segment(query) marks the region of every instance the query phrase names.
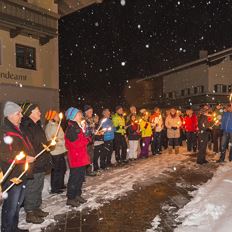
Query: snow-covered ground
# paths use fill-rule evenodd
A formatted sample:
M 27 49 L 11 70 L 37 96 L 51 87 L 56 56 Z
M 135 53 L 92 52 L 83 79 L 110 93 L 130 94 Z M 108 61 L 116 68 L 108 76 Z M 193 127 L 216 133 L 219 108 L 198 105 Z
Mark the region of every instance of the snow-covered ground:
M 232 231 L 232 167 L 232 163 L 226 163 L 218 168 L 213 178 L 199 188 L 194 194 L 194 198 L 183 208 L 178 211 L 178 216 L 177 220 L 183 223 L 174 231 L 179 232 L 212 232 L 228 232 Z
M 112 169 L 103 173 L 100 176 L 87 178 L 86 182 L 83 189 L 83 196 L 89 201 L 80 207 L 76 208 L 76 210 L 82 210 L 86 208 L 95 209 L 112 200 L 127 195 L 128 192 L 133 190 L 135 186 L 140 185 L 144 183 L 149 184 L 149 180 L 154 181 L 154 177 L 167 170 L 175 171 L 178 164 L 189 157 L 185 155 L 165 154 L 158 156 L 153 156 L 147 159 L 134 162 L 132 164 Z M 41 228 L 45 228 L 50 224 L 55 222 L 54 217 L 56 215 L 64 214 L 69 211 L 73 210 L 73 208 L 66 206 L 66 198 L 65 194 L 57 195 L 49 195 L 49 177 L 47 177 L 43 194 L 43 210 L 47 211 L 50 213 L 45 222 L 39 225 L 29 224 L 25 222 L 25 214 L 23 210 L 21 211 L 20 218 L 20 227 L 34 232 L 41 231 Z M 156 219 L 153 226 L 157 225 L 158 221 Z

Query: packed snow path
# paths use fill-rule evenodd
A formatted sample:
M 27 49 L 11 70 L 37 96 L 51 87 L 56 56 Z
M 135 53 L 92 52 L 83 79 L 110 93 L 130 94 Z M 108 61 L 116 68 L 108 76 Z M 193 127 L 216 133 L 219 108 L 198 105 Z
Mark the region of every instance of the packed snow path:
M 82 227 L 82 224 L 89 223 L 92 228 L 97 228 L 97 224 L 89 221 L 88 217 L 93 211 L 95 215 L 92 221 L 98 221 L 104 223 L 105 219 L 101 214 L 102 209 L 107 208 L 107 210 L 115 210 L 123 199 L 126 201 L 134 194 L 135 200 L 138 198 L 136 194 L 140 194 L 144 192 L 145 199 L 140 200 L 151 205 L 158 198 L 157 204 L 153 209 L 160 208 L 152 212 L 148 212 L 146 217 L 145 224 L 140 223 L 143 229 L 133 229 L 130 222 L 129 228 L 124 224 L 120 230 L 115 229 L 110 231 L 145 231 L 151 227 L 149 231 L 163 231 L 162 228 L 166 228 L 171 229 L 177 226 L 174 220 L 177 216 L 169 212 L 176 211 L 184 206 L 190 199 L 188 192 L 197 189 L 196 185 L 206 182 L 213 174 L 217 166 L 215 163 L 201 166 L 195 164 L 195 157 L 190 157 L 183 154 L 176 155 L 172 154 L 170 155 L 165 153 L 159 156 L 153 157 L 143 160 L 139 160 L 128 165 L 111 169 L 105 172 L 100 176 L 93 178 L 88 178 L 84 187 L 83 196 L 89 201 L 75 210 L 67 206 L 65 194 L 59 195 L 49 195 L 49 178 L 46 179 L 45 189 L 44 194 L 43 209 L 50 212 L 44 223 L 40 225 L 29 224 L 25 223 L 25 215 L 23 211 L 21 214 L 21 220 L 20 227 L 27 228 L 31 231 L 39 231 L 51 224 L 58 223 L 58 228 L 54 226 L 47 228 L 47 232 L 59 229 L 62 231 L 69 231 L 70 225 L 67 225 L 67 218 L 73 218 L 76 223 L 78 215 L 78 225 L 73 225 L 73 228 Z M 191 174 L 193 170 L 198 170 L 200 174 L 195 174 L 192 178 Z M 148 196 L 155 198 L 146 200 L 146 191 L 148 191 Z M 76 230 L 75 231 L 89 231 L 88 229 L 84 230 Z M 108 231 L 103 229 L 95 231 Z M 140 205 L 140 210 L 142 210 L 143 205 Z M 151 228 L 155 226 L 157 229 Z M 98 216 L 96 219 L 96 212 Z M 130 227 L 132 230 L 128 230 Z M 128 210 L 133 211 L 133 209 Z

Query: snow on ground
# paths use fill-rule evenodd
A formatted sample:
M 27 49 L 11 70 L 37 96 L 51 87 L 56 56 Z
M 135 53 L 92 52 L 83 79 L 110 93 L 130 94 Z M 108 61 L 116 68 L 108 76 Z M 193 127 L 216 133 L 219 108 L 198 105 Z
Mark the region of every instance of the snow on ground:
M 161 173 L 167 170 L 175 171 L 178 164 L 189 157 L 185 155 L 165 154 L 158 156 L 153 156 L 147 159 L 135 161 L 129 165 L 112 169 L 108 171 L 103 172 L 101 176 L 86 178 L 86 182 L 83 189 L 83 197 L 89 201 L 76 209 L 77 210 L 82 210 L 87 208 L 91 210 L 98 208 L 104 204 L 114 199 L 124 196 L 136 186 L 136 185 L 145 183 L 149 185 L 149 180 L 154 181 L 154 177 L 157 177 Z M 25 213 L 22 209 L 20 216 L 20 228 L 24 228 L 34 232 L 41 231 L 41 228 L 44 228 L 55 221 L 53 216 L 67 213 L 69 211 L 74 209 L 66 205 L 66 198 L 65 193 L 60 195 L 49 195 L 49 177 L 47 177 L 45 183 L 43 195 L 43 210 L 47 211 L 50 213 L 45 222 L 39 225 L 29 224 L 25 222 Z
M 159 216 L 156 216 L 151 223 L 152 227 L 151 229 L 147 229 L 146 232 L 152 232 L 156 231 L 156 230 L 158 227 L 160 223 L 161 219 Z
M 232 197 L 232 163 L 227 163 L 218 168 L 213 178 L 203 185 L 196 191 L 193 199 L 184 207 L 178 211 L 178 216 L 177 220 L 183 223 L 174 231 L 176 232 L 196 232 L 207 232 L 211 231 L 216 232 L 228 232 L 232 231 Z

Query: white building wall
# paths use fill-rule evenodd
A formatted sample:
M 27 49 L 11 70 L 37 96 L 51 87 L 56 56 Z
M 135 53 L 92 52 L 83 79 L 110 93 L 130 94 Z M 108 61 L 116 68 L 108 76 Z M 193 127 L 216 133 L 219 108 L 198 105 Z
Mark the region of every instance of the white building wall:
M 195 66 L 180 71 L 174 72 L 170 74 L 163 77 L 163 88 L 164 94 L 166 93 L 173 92 L 177 92 L 177 96 L 180 96 L 180 92 L 182 89 L 191 88 L 191 93 L 193 93 L 193 88 L 201 85 L 204 86 L 205 91 L 208 91 L 208 66 L 205 64 Z
M 229 56 L 228 56 L 220 63 L 209 67 L 209 91 L 212 92 L 214 91 L 214 85 L 220 84 L 230 86 L 228 85 L 232 85 L 232 61 L 231 61 Z
M 59 81 L 58 48 L 58 39 L 56 38 L 52 39 L 46 44 L 42 46 L 39 44 L 39 40 L 29 37 L 19 35 L 14 38 L 10 38 L 9 32 L 4 30 L 0 30 L 0 51 L 1 56 L 0 63 L 0 104 L 3 105 L 5 101 L 9 100 L 21 103 L 27 101 L 39 104 L 43 112 L 50 108 L 59 109 Z M 17 43 L 23 45 L 35 48 L 36 50 L 36 70 L 20 68 L 16 67 L 16 50 L 15 46 Z

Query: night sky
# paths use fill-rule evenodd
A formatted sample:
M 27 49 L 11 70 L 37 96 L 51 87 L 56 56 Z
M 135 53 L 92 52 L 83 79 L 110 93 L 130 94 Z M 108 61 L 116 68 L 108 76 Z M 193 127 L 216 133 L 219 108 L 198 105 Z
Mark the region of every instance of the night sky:
M 94 5 L 60 19 L 59 23 L 60 63 L 60 71 L 61 105 L 63 109 L 72 105 L 80 107 L 86 104 L 90 104 L 97 108 L 114 106 L 119 103 L 126 105 L 126 100 L 123 92 L 123 88 L 131 88 L 131 80 L 140 78 L 163 71 L 175 66 L 197 59 L 199 50 L 204 49 L 212 53 L 228 48 L 232 46 L 232 31 L 231 14 L 232 10 L 231 1 L 227 0 L 211 0 L 206 1 L 194 0 L 105 0 L 102 4 Z

